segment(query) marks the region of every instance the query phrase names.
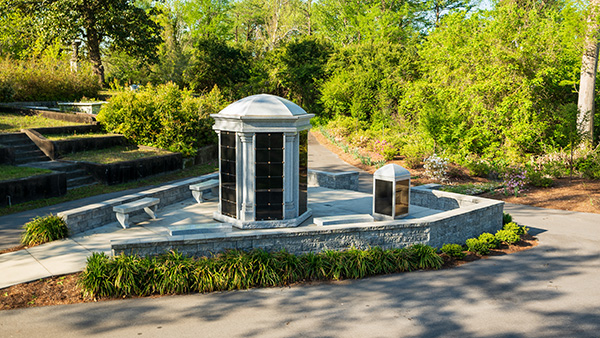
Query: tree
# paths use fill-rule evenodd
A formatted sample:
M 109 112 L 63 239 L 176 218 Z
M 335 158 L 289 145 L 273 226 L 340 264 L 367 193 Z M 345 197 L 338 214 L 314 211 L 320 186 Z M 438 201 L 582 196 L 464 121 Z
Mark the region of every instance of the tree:
M 101 45 L 106 44 L 109 49 L 124 51 L 129 55 L 135 55 L 144 60 L 153 60 L 156 54 L 156 47 L 160 42 L 160 26 L 151 19 L 153 9 L 146 10 L 137 6 L 135 0 L 38 0 L 34 1 L 26 0 L 7 0 L 8 7 L 20 10 L 26 16 L 39 18 L 47 31 L 55 32 L 55 37 L 69 44 L 75 39 L 80 38 L 87 47 L 89 58 L 100 83 L 104 83 L 104 68 L 102 64 L 102 56 Z
M 600 19 L 600 0 L 590 0 L 590 10 L 587 21 L 588 25 L 586 35 L 582 61 L 578 100 L 578 113 L 577 124 L 579 133 L 583 136 L 584 141 L 589 142 L 593 142 L 594 119 L 595 110 L 594 101 L 594 92 L 596 80 L 597 69 L 599 50 L 598 34 L 599 28 L 598 20 Z

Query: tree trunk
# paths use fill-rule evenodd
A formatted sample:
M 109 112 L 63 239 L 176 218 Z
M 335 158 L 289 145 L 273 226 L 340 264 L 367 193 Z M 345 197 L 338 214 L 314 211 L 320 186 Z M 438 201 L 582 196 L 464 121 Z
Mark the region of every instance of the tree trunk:
M 92 68 L 94 73 L 98 78 L 101 87 L 104 85 L 104 70 L 101 59 L 100 44 L 100 36 L 96 28 L 96 20 L 95 22 L 93 11 L 89 10 L 91 11 L 85 13 L 85 26 L 89 57 L 92 64 Z
M 581 135 L 584 141 L 589 143 L 593 142 L 594 114 L 595 114 L 594 99 L 594 92 L 597 69 L 599 48 L 598 39 L 598 11 L 600 8 L 600 0 L 591 0 L 590 5 L 590 13 L 588 19 L 588 24 L 582 61 L 578 101 L 578 110 L 577 125 L 578 131 Z

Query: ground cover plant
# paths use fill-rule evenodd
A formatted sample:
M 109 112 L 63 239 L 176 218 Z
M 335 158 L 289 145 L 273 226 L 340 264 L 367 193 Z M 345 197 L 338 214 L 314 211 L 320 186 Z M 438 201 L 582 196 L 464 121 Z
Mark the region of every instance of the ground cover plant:
M 0 132 L 7 133 L 20 132 L 21 129 L 25 129 L 45 127 L 53 127 L 66 126 L 79 125 L 82 123 L 77 123 L 58 120 L 51 119 L 37 115 L 25 115 L 21 114 L 0 112 Z
M 171 154 L 171 152 L 165 150 L 147 147 L 116 146 L 116 147 L 94 150 L 84 151 L 68 154 L 61 159 L 71 161 L 81 161 L 105 164 L 139 159 L 149 157 Z
M 42 217 L 37 217 L 24 225 L 24 232 L 21 238 L 21 244 L 28 246 L 32 246 L 41 244 L 68 237 L 69 230 L 63 219 L 53 214 Z
M 212 257 L 191 258 L 176 252 L 171 252 L 153 257 L 143 257 L 122 255 L 111 258 L 102 253 L 94 253 L 88 260 L 86 268 L 80 277 L 80 283 L 85 293 L 95 297 L 140 296 L 177 293 L 202 292 L 280 286 L 302 281 L 356 279 L 374 275 L 408 271 L 419 269 L 439 269 L 443 262 L 435 249 L 424 245 L 416 244 L 407 248 L 383 250 L 379 248 L 361 250 L 352 248 L 345 251 L 328 251 L 304 254 L 296 256 L 284 251 L 270 253 L 259 249 L 248 252 L 236 250 L 230 250 Z
M 51 173 L 51 170 L 43 169 L 28 167 L 5 165 L 0 164 L 0 181 L 9 180 L 15 179 L 44 174 Z

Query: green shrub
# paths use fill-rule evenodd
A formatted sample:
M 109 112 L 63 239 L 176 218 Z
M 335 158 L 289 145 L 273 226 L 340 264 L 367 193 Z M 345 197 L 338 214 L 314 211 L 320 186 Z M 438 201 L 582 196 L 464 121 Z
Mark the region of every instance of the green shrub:
M 529 170 L 528 170 L 526 175 L 528 183 L 536 187 L 540 187 L 547 188 L 552 186 L 554 182 L 552 178 L 545 176 L 542 172 L 535 170 L 531 169 Z
M 477 238 L 481 241 L 487 243 L 489 249 L 495 249 L 499 247 L 501 243 L 500 242 L 493 234 L 489 233 L 483 233 Z
M 69 60 L 57 59 L 49 57 L 38 59 L 24 60 L 0 59 L 0 102 L 21 101 L 51 101 L 78 100 L 84 97 L 96 97 L 100 88 L 97 78 L 93 73 L 90 65 L 86 63 L 81 64 L 78 72 L 72 72 L 70 67 Z
M 52 214 L 44 217 L 37 217 L 24 225 L 25 232 L 21 235 L 21 244 L 29 246 L 36 245 L 64 238 L 68 236 L 68 227 L 62 218 Z
M 507 244 L 513 244 L 519 241 L 521 236 L 517 234 L 513 231 L 509 230 L 498 230 L 495 236 L 497 239 Z
M 504 224 L 503 229 L 504 230 L 508 230 L 513 232 L 517 234 L 518 235 L 523 235 L 527 234 L 529 229 L 528 228 L 524 226 L 520 226 L 513 222 L 511 222 Z
M 469 171 L 469 175 L 474 176 L 487 178 L 491 170 L 491 166 L 488 162 L 480 160 L 469 161 L 465 166 Z
M 593 179 L 600 179 L 600 154 L 593 153 L 583 158 L 579 159 L 575 164 L 576 169 L 586 178 Z
M 218 88 L 214 88 L 211 92 L 201 97 L 194 97 L 190 91 L 179 89 L 173 82 L 154 87 L 150 85 L 138 91 L 127 91 L 116 95 L 111 99 L 109 104 L 103 106 L 98 118 L 107 131 L 122 134 L 127 138 L 137 144 L 146 145 L 181 153 L 185 156 L 194 156 L 200 146 L 216 143 L 216 135 L 212 129 L 213 120 L 209 115 L 220 111 L 227 104 Z
M 463 251 L 463 246 L 462 246 L 458 244 L 444 244 L 441 249 L 441 253 L 442 252 L 451 257 L 454 257 L 459 259 L 463 259 L 466 255 Z
M 489 247 L 488 243 L 480 240 L 476 238 L 469 238 L 471 239 L 467 239 L 466 243 L 468 250 L 469 251 L 482 255 L 487 255 L 489 252 Z
M 439 269 L 443 261 L 436 253 L 435 249 L 425 245 L 417 244 L 408 248 L 385 250 L 378 248 L 363 250 L 352 248 L 345 251 L 327 251 L 296 256 L 284 251 L 270 253 L 259 249 L 248 252 L 230 250 L 209 258 L 196 258 L 188 257 L 176 252 L 167 253 L 156 257 L 120 256 L 110 258 L 102 253 L 95 253 L 88 259 L 86 267 L 79 279 L 79 284 L 87 295 L 104 297 L 199 292 L 208 292 L 222 290 L 244 289 L 255 287 L 279 286 L 301 281 L 322 280 L 355 279 L 373 275 L 422 269 Z
M 507 213 L 503 213 L 503 224 L 506 224 L 512 222 L 512 217 L 511 215 Z

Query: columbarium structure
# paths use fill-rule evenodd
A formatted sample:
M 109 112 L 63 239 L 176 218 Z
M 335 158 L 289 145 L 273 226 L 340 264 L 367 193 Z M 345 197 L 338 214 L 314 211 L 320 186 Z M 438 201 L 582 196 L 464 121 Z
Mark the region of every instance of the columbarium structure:
M 312 214 L 307 205 L 307 193 L 308 131 L 311 127 L 310 120 L 315 114 L 308 114 L 302 108 L 290 101 L 280 97 L 266 94 L 260 94 L 247 97 L 231 104 L 217 114 L 210 115 L 216 120 L 213 128 L 219 136 L 219 202 L 218 209 L 213 216 L 218 221 L 230 223 L 241 229 L 274 228 L 298 226 Z
M 410 173 L 407 169 L 395 164 L 388 164 L 377 170 L 373 176 L 373 217 L 377 220 L 391 220 L 404 217 L 409 214 L 410 198 Z

